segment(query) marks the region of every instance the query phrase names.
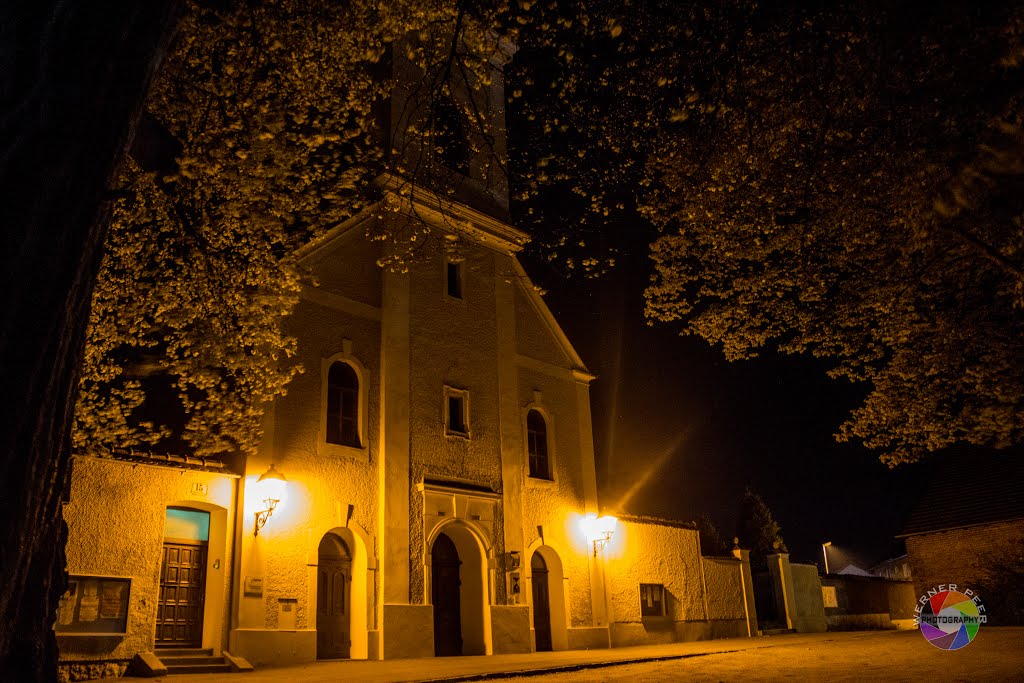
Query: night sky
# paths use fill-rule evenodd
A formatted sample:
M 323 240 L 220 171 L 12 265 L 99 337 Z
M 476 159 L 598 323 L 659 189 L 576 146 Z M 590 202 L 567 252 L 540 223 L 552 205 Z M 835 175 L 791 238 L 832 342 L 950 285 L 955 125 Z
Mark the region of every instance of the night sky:
M 727 540 L 733 537 L 743 488 L 749 484 L 763 497 L 777 518 L 794 561 L 820 562 L 822 542 L 831 541 L 830 568 L 835 572 L 842 556 L 864 568 L 904 552 L 895 538 L 936 464 L 935 459 L 891 470 L 858 444 L 837 444 L 833 435 L 849 410 L 858 403 L 860 391 L 847 382 L 827 379 L 824 362 L 765 353 L 760 359 L 731 363 L 700 338 L 680 337 L 670 324 L 648 325 L 643 316 L 643 294 L 650 268 L 645 244 L 639 236 L 619 267 L 602 280 L 566 279 L 538 262 L 527 265 L 536 282 L 549 290 L 544 297 L 591 371 L 599 376 L 591 387 L 601 505 L 607 510 L 690 521 L 707 512 Z
M 734 537 L 741 497 L 747 484 L 762 496 L 776 517 L 794 561 L 821 562 L 821 543 L 831 540 L 830 569 L 835 570 L 852 561 L 863 568 L 904 553 L 903 542 L 895 539 L 945 455 L 931 455 L 921 462 L 891 469 L 858 443 L 838 444 L 833 435 L 867 393 L 866 388 L 826 377 L 828 363 L 811 358 L 781 356 L 767 350 L 756 360 L 731 363 L 699 337 L 680 337 L 676 325 L 646 322 L 643 293 L 652 272 L 647 247 L 657 235 L 651 225 L 634 215 L 608 227 L 598 240 L 590 233 L 588 247 L 597 242 L 613 251 L 619 266 L 600 280 L 567 277 L 566 270 L 534 254 L 523 259 L 534 281 L 547 291 L 545 299 L 597 380 L 591 386 L 597 465 L 602 507 L 608 511 L 690 521 L 709 514 L 726 540 Z M 550 97 L 548 83 L 559 82 L 549 54 L 521 46 L 508 76 L 527 96 L 508 105 L 510 146 L 532 153 L 537 142 L 548 143 L 554 152 L 572 155 L 576 148 L 587 149 L 587 160 L 594 156 L 585 139 L 550 131 L 524 117 L 525 100 Z M 541 199 L 540 212 L 558 225 L 578 226 L 580 213 L 570 192 Z M 597 66 L 621 59 L 612 42 L 603 47 L 591 45 L 585 60 Z M 907 31 L 921 21 L 915 5 L 897 5 Z M 516 78 L 520 70 L 536 79 Z M 627 183 L 620 189 L 627 194 L 634 189 Z M 607 95 L 595 103 L 608 105 Z

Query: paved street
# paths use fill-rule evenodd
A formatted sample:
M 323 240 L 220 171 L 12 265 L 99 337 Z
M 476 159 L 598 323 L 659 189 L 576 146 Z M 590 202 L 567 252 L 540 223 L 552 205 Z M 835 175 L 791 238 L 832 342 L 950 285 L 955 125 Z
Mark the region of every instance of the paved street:
M 811 642 L 785 643 L 783 638 L 773 639 L 772 646 L 735 652 L 680 659 L 632 664 L 539 676 L 517 676 L 503 679 L 503 683 L 563 683 L 571 681 L 760 681 L 899 681 L 1024 681 L 1024 629 L 989 629 L 980 632 L 978 639 L 962 650 L 948 652 L 939 650 L 926 642 L 917 631 L 905 632 L 827 634 Z
M 368 682 L 501 680 L 510 682 L 629 681 L 694 680 L 698 681 L 853 680 L 949 680 L 1024 680 L 1024 628 L 982 628 L 975 641 L 962 650 L 946 652 L 931 646 L 916 631 L 855 632 L 778 636 L 749 639 L 735 639 L 604 650 L 479 657 L 437 658 L 411 660 L 322 662 L 301 666 L 261 670 L 248 674 L 185 675 L 160 678 L 167 683 L 245 683 L 345 681 Z M 112 682 L 133 679 L 105 679 Z

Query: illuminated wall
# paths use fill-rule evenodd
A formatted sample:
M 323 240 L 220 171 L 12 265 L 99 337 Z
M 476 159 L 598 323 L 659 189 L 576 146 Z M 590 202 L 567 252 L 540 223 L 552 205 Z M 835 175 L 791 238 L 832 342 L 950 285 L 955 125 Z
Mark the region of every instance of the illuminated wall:
M 663 643 L 747 635 L 742 583 L 742 562 L 729 558 L 700 558 L 697 530 L 676 524 L 643 518 L 619 519 L 615 534 L 605 550 L 608 592 L 611 614 L 610 634 L 612 646 Z M 642 616 L 640 584 L 661 585 L 664 589 L 664 612 L 662 616 Z
M 362 229 L 348 232 L 310 255 L 308 262 L 320 285 L 305 288 L 296 311 L 287 321 L 287 330 L 298 338 L 298 359 L 306 369 L 289 384 L 288 393 L 269 410 L 265 422 L 266 434 L 258 455 L 247 463 L 237 628 L 233 634 L 232 648 L 260 665 L 316 658 L 316 582 L 317 548 L 325 533 L 333 533 L 344 542 L 354 559 L 352 583 L 352 656 L 365 658 L 376 652 L 374 597 L 379 588 L 373 540 L 378 516 L 377 473 L 372 454 L 378 452 L 380 428 L 380 271 L 376 264 L 379 246 L 364 239 Z M 348 362 L 358 370 L 366 419 L 361 429 L 361 449 L 326 443 L 324 429 L 324 383 L 331 361 Z M 288 479 L 288 500 L 275 512 L 257 538 L 252 533 L 254 514 L 263 504 L 250 493 L 258 477 L 272 462 Z M 283 601 L 295 601 L 295 629 L 279 624 Z M 245 593 L 245 577 L 263 578 L 262 594 Z
M 78 661 L 110 660 L 121 669 L 138 653 L 153 650 L 160 589 L 161 566 L 167 508 L 176 505 L 210 513 L 202 644 L 218 653 L 226 640 L 230 619 L 230 603 L 234 539 L 229 521 L 233 521 L 237 476 L 92 457 L 75 456 L 73 465 L 70 499 L 63 509 L 69 532 L 66 549 L 69 575 L 131 578 L 125 635 L 58 635 L 63 670 L 73 672 Z M 65 622 L 77 617 L 88 618 L 83 615 L 68 614 Z

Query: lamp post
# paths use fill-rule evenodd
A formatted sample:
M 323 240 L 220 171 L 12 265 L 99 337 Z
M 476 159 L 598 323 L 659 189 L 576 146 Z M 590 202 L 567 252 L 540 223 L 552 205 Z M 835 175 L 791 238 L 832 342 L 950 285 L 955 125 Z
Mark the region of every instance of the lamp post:
M 829 574 L 828 562 L 827 553 L 827 547 L 830 547 L 832 544 L 831 540 L 822 544 L 822 547 L 824 563 L 825 575 Z

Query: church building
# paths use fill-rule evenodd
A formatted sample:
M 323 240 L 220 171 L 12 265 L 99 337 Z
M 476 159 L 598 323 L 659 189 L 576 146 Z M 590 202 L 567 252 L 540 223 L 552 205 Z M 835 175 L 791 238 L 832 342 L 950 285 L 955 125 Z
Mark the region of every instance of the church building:
M 486 146 L 460 120 L 467 88 L 453 86 L 430 114 L 416 104 L 413 88 L 398 86 L 390 100 L 390 147 L 445 171 L 421 187 L 397 170 L 378 179 L 379 201 L 291 255 L 305 276 L 300 302 L 286 323 L 304 369 L 266 413 L 264 438 L 256 454 L 238 460 L 76 453 L 65 516 L 69 526 L 68 561 L 71 585 L 55 621 L 63 668 L 72 679 L 96 664 L 156 671 L 180 658 L 222 658 L 224 667 L 271 666 L 327 659 L 485 655 L 756 635 L 749 567 L 741 550 L 736 557 L 703 558 L 694 527 L 607 513 L 598 501 L 588 371 L 516 257 L 529 237 L 508 223 L 508 184 L 488 160 L 505 155 L 503 69 L 514 49 L 502 41 L 490 61 L 491 77 L 473 104 L 490 130 Z M 436 145 L 407 137 L 431 120 Z

